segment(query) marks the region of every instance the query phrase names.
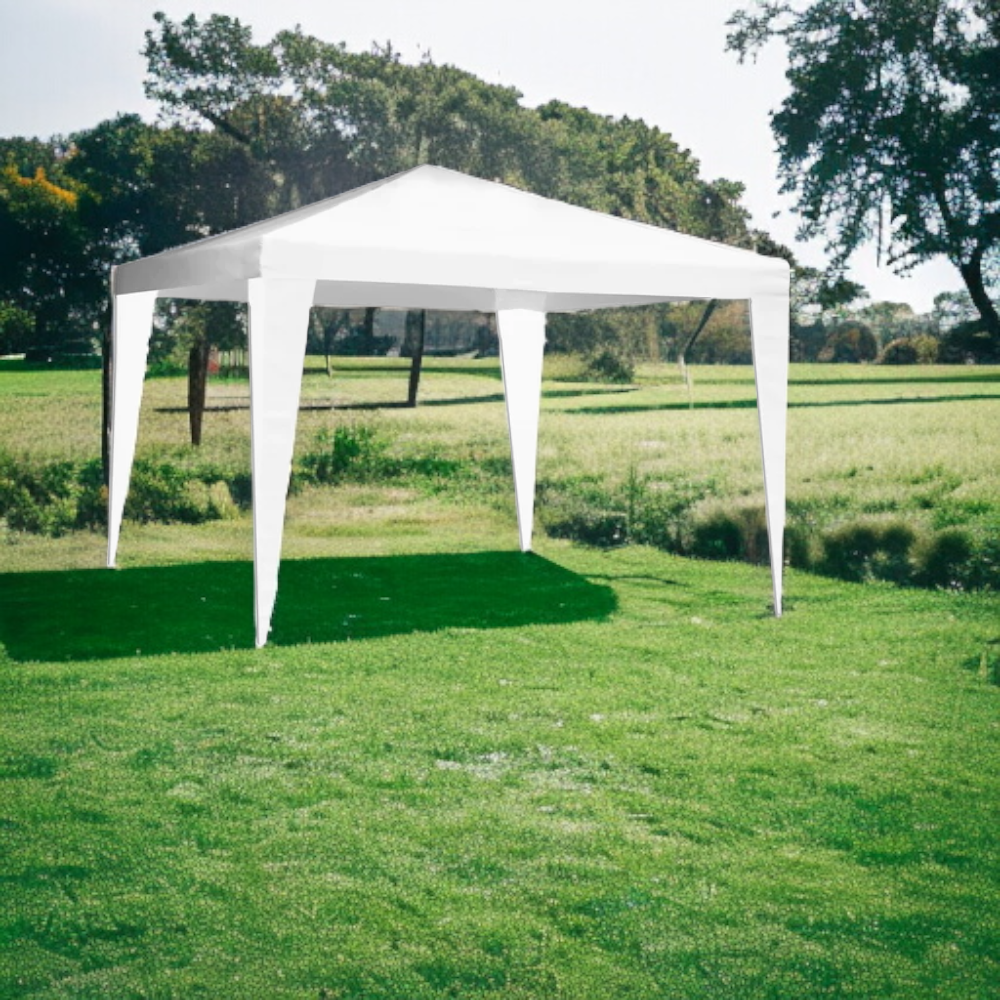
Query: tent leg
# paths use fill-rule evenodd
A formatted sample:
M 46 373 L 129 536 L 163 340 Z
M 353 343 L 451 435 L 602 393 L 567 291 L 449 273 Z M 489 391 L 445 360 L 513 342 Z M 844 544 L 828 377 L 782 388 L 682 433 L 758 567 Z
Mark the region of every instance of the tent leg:
M 783 295 L 752 299 L 750 307 L 752 343 L 762 452 L 767 522 L 775 617 L 782 615 L 782 580 L 786 493 L 786 450 L 789 350 L 789 299 Z
M 157 291 L 113 295 L 111 419 L 110 442 L 110 469 L 108 481 L 108 538 L 107 567 L 115 566 L 122 518 L 129 485 L 136 443 L 146 364 Z
M 266 643 L 276 596 L 286 499 L 291 470 L 309 318 L 315 290 L 314 281 L 256 278 L 248 280 L 251 410 L 252 491 L 254 547 L 255 640 L 258 648 Z
M 535 309 L 513 308 L 496 310 L 501 362 L 512 457 L 520 548 L 522 552 L 530 552 L 533 526 L 538 429 L 541 393 L 542 368 L 545 337 L 545 312 Z

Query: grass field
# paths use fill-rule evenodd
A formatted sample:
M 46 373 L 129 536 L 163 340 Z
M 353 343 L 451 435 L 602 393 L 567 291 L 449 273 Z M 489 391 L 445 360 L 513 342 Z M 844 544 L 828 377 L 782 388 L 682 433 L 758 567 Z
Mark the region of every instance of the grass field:
M 103 538 L 87 531 L 51 538 L 8 533 L 0 573 L 0 767 L 0 997 L 551 998 L 994 998 L 1000 989 L 1000 602 L 997 595 L 851 584 L 790 571 L 783 620 L 768 617 L 768 572 L 761 567 L 683 559 L 641 546 L 603 551 L 539 536 L 535 556 L 517 554 L 512 499 L 488 481 L 424 479 L 307 488 L 291 498 L 273 644 L 253 651 L 249 518 L 195 525 L 127 524 L 117 573 L 101 570 Z M 1000 506 L 1000 370 L 793 368 L 789 447 L 789 499 L 818 516 L 893 514 L 993 531 Z M 712 479 L 720 497 L 752 498 L 761 492 L 751 371 L 696 369 L 693 397 L 664 370 L 648 369 L 629 392 L 549 378 L 544 404 L 539 475 Z M 433 362 L 418 411 L 343 409 L 403 398 L 406 376 L 388 363 L 350 362 L 332 384 L 318 371 L 307 376 L 300 451 L 331 421 L 371 422 L 400 456 L 455 455 L 473 465 L 503 458 L 506 431 L 495 362 Z M 35 373 L 0 371 L 0 434 L 40 457 L 93 457 L 100 402 L 94 373 Z M 139 452 L 187 462 L 182 380 L 148 382 Z M 248 463 L 245 383 L 217 384 L 201 462 Z
M 938 527 L 960 523 L 1000 533 L 1000 368 L 793 365 L 790 389 L 788 481 L 791 517 L 830 523 L 849 516 L 895 514 Z M 688 479 L 710 482 L 717 496 L 748 502 L 763 500 L 752 369 L 745 367 L 694 368 L 694 389 L 690 395 L 672 368 L 652 365 L 640 370 L 637 387 L 602 386 L 559 379 L 562 358 L 548 359 L 540 434 L 539 479 L 592 476 L 620 483 L 632 472 L 666 482 Z M 339 359 L 334 381 L 314 362 L 305 379 L 296 453 L 308 452 L 320 430 L 345 421 L 374 425 L 400 455 L 446 454 L 477 463 L 508 455 L 498 361 L 436 360 L 428 362 L 419 409 L 396 408 L 405 397 L 407 362 L 388 359 Z M 100 395 L 97 372 L 58 372 L 45 377 L 11 367 L 0 371 L 0 438 L 9 449 L 51 459 L 99 456 Z M 203 449 L 196 453 L 186 445 L 185 379 L 165 378 L 146 382 L 138 455 L 249 468 L 248 389 L 246 381 L 217 381 L 211 388 Z

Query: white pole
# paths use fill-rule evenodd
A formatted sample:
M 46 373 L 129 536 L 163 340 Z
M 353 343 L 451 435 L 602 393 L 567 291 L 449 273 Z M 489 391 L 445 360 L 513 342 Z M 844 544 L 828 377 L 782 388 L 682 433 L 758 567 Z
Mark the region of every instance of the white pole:
M 314 300 L 315 282 L 310 280 L 253 278 L 248 281 L 251 404 L 252 493 L 254 542 L 255 640 L 258 648 L 266 644 L 277 591 L 285 507 L 293 454 L 310 309 Z
M 153 313 L 157 291 L 133 293 L 112 295 L 113 320 L 112 333 L 112 378 L 109 456 L 108 531 L 107 566 L 115 567 L 121 523 L 128 490 L 135 450 L 149 341 L 151 336 Z
M 533 524 L 538 432 L 545 333 L 545 313 L 537 309 L 516 308 L 506 309 L 501 308 L 496 311 L 500 348 L 502 373 L 510 439 L 520 546 L 522 553 L 531 550 Z
M 786 501 L 786 446 L 789 357 L 789 298 L 786 294 L 763 296 L 751 300 L 751 330 L 762 454 L 766 510 L 775 616 L 780 617 L 782 613 L 783 544 Z

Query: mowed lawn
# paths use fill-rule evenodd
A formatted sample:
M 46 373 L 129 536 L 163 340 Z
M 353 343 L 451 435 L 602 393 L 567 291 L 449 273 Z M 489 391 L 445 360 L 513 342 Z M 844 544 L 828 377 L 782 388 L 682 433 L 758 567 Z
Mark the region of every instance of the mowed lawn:
M 103 571 L 100 535 L 6 536 L 0 573 L 0 777 L 0 997 L 482 998 L 994 998 L 1000 990 L 1000 602 L 997 595 L 849 584 L 790 571 L 783 619 L 769 617 L 770 579 L 763 567 L 684 560 L 641 546 L 603 551 L 537 536 L 534 556 L 518 554 L 511 500 L 468 488 L 378 482 L 304 491 L 292 497 L 272 644 L 253 650 L 249 518 L 198 525 L 126 525 L 118 572 Z M 863 511 L 893 504 L 916 517 L 965 516 L 981 530 L 997 515 L 998 370 L 839 368 L 793 369 L 789 498 Z M 734 498 L 761 492 L 751 371 L 696 369 L 692 396 L 667 371 L 648 369 L 632 391 L 553 380 L 546 382 L 539 475 L 598 470 L 712 477 Z M 374 420 L 400 452 L 500 456 L 505 424 L 494 363 L 433 362 L 417 412 L 324 409 L 396 400 L 406 374 L 356 362 L 331 383 L 318 371 L 307 378 L 300 448 L 333 420 Z M 96 453 L 95 373 L 3 373 L 0 428 L 24 450 L 50 457 Z M 139 451 L 186 459 L 182 381 L 149 381 Z M 211 391 L 235 407 L 208 414 L 205 454 L 214 462 L 246 460 L 245 384 L 219 382 Z

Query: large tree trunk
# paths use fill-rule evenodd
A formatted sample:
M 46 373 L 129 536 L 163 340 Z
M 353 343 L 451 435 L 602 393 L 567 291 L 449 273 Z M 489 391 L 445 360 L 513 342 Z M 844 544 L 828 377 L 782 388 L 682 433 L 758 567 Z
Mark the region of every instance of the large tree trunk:
M 411 367 L 409 376 L 407 405 L 414 408 L 417 404 L 417 399 L 424 352 L 426 327 L 426 310 L 408 312 L 406 317 L 405 334 L 405 348 L 411 359 Z
M 210 347 L 207 340 L 199 339 L 190 349 L 188 363 L 188 408 L 191 444 L 196 447 L 201 445 L 203 418 L 205 410 Z
M 959 265 L 959 269 L 973 302 L 979 313 L 986 329 L 994 340 L 1000 341 L 1000 315 L 985 289 L 982 273 L 982 263 L 983 251 L 982 247 L 977 246 L 968 263 Z

